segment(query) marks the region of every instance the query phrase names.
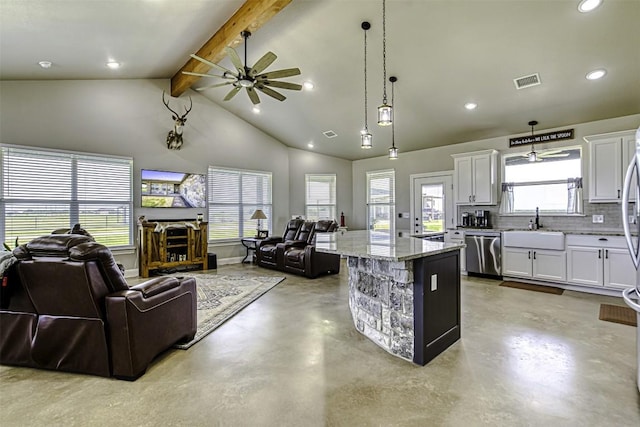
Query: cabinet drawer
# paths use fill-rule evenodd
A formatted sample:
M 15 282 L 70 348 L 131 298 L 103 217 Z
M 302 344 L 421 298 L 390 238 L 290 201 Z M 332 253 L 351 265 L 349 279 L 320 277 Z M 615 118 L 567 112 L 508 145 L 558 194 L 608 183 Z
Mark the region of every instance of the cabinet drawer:
M 566 235 L 566 246 L 581 246 L 605 248 L 627 248 L 626 241 L 624 236 L 591 235 L 590 235 Z

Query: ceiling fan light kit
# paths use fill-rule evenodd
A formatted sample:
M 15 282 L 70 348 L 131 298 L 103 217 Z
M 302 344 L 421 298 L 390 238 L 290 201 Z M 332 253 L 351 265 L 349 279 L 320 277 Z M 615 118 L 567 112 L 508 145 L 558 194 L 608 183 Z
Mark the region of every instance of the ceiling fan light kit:
M 368 149 L 372 148 L 372 134 L 368 131 L 367 109 L 368 102 L 367 81 L 367 32 L 371 27 L 370 23 L 366 21 L 361 23 L 361 27 L 364 31 L 364 127 L 360 134 L 361 140 L 361 149 Z
M 278 81 L 273 79 L 295 76 L 300 74 L 300 70 L 296 68 L 283 69 L 269 72 L 262 72 L 267 68 L 278 58 L 273 52 L 267 52 L 251 67 L 247 67 L 247 41 L 251 33 L 245 30 L 240 33 L 244 39 L 244 64 L 235 50 L 229 47 L 225 48 L 226 53 L 236 70 L 233 71 L 193 54 L 189 56 L 221 72 L 223 75 L 206 74 L 183 71 L 183 74 L 204 77 L 210 77 L 223 78 L 225 82 L 219 83 L 198 88 L 196 90 L 200 91 L 232 84 L 232 88 L 223 99 L 223 101 L 230 101 L 240 90 L 245 89 L 253 105 L 260 104 L 260 98 L 256 90 L 280 101 L 284 101 L 286 97 L 271 87 L 290 90 L 302 90 L 303 85 L 287 82 Z
M 382 0 L 382 15 L 383 37 L 383 100 L 382 105 L 378 107 L 378 124 L 381 126 L 388 126 L 392 124 L 393 120 L 393 110 L 392 106 L 387 104 L 386 81 L 386 1 Z

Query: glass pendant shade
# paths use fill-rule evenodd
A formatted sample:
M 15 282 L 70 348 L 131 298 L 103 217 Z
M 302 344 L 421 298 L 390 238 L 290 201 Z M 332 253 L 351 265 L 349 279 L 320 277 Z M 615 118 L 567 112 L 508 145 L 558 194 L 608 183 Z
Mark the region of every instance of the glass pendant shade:
M 365 130 L 361 135 L 361 148 L 364 149 L 368 149 L 372 148 L 372 134 L 367 131 L 369 130 Z
M 536 152 L 532 150 L 529 154 L 528 152 L 528 160 L 529 162 L 533 162 L 537 161 L 537 154 Z
M 398 150 L 395 146 L 391 146 L 393 147 L 389 148 L 389 159 L 393 160 L 398 158 Z
M 393 111 L 392 106 L 386 104 L 386 103 L 378 107 L 378 124 L 381 126 L 388 126 L 392 124 L 393 118 Z

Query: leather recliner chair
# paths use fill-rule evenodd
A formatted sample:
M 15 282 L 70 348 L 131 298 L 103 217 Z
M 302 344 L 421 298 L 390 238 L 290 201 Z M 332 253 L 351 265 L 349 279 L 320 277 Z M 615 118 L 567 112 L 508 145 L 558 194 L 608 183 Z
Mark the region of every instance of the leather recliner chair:
M 262 240 L 258 243 L 255 251 L 256 257 L 256 263 L 260 266 L 269 268 L 273 268 L 281 270 L 283 269 L 282 260 L 282 255 L 278 256 L 278 244 L 287 241 L 295 240 L 301 227 L 304 222 L 302 219 L 292 219 L 286 224 L 282 237 L 273 236 Z
M 113 376 L 119 379 L 134 380 L 143 374 L 152 360 L 159 354 L 178 342 L 191 340 L 196 333 L 196 295 L 195 278 L 157 277 L 135 286 L 129 287 L 108 248 L 85 236 L 70 234 L 43 236 L 13 250 L 18 261 L 9 275 L 10 299 L 3 301 L 0 311 L 0 363 L 105 376 Z
M 340 256 L 336 254 L 324 253 L 315 251 L 315 238 L 317 233 L 337 231 L 337 222 L 330 220 L 320 220 L 314 223 L 310 233 L 306 236 L 306 240 L 301 240 L 282 244 L 282 262 L 284 271 L 302 275 L 311 278 L 315 278 L 324 273 L 334 274 L 340 272 Z

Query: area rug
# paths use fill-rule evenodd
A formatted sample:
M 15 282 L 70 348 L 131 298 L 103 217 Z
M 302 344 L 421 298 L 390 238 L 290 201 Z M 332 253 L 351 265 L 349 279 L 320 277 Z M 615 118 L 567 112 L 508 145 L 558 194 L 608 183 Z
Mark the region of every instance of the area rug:
M 637 319 L 636 312 L 630 307 L 605 304 L 600 305 L 599 319 L 605 321 L 623 324 L 633 326 L 637 326 Z
M 191 272 L 187 273 L 171 274 L 173 276 L 190 276 L 196 278 L 197 296 L 197 331 L 193 340 L 188 342 L 174 345 L 175 348 L 187 349 L 199 341 L 237 313 L 285 279 L 284 277 L 237 275 L 221 275 L 213 273 L 202 273 Z
M 559 288 L 555 287 L 531 284 L 511 281 L 504 281 L 498 286 L 508 287 L 527 290 L 546 293 L 554 294 L 559 295 L 563 295 L 564 289 Z

